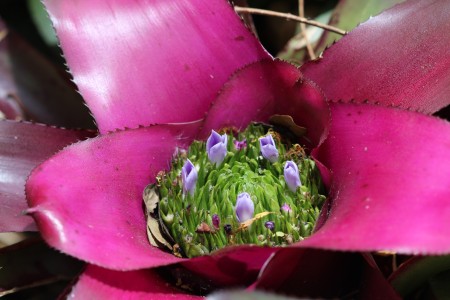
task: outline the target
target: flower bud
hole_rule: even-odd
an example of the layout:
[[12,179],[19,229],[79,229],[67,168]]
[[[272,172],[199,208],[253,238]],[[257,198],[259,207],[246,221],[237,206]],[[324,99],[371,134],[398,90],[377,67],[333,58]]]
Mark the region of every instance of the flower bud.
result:
[[241,140],[243,141],[234,140],[233,142],[236,150],[241,150],[247,147],[247,143],[246,139]]
[[222,135],[220,135],[216,132],[213,129],[211,134],[207,140],[206,144],[206,148],[209,160],[213,163],[220,165],[223,161],[227,153],[227,136],[226,134]]
[[237,198],[235,211],[236,213],[237,220],[241,223],[242,223],[252,218],[254,213],[254,204],[250,197],[249,193],[243,192],[245,193],[240,193]]
[[212,220],[213,226],[217,229],[219,228],[220,224],[220,218],[217,214],[213,214],[212,216]]
[[263,157],[267,159],[272,163],[276,162],[278,159],[279,154],[277,149],[275,145],[275,142],[271,134],[269,134],[264,137],[259,138],[261,153]]
[[288,187],[292,192],[296,192],[297,188],[302,185],[301,184],[298,167],[296,163],[292,161],[286,161],[286,163],[284,167],[284,178]]
[[192,163],[189,159],[187,159],[182,168],[182,176],[183,190],[185,193],[188,192],[192,195],[194,194],[196,184],[198,176],[197,171]]
[[286,203],[284,203],[281,207],[281,211],[288,212],[288,213],[292,211],[291,207]]
[[264,226],[268,229],[272,231],[273,231],[275,227],[275,223],[272,221],[268,221],[266,222],[265,222]]

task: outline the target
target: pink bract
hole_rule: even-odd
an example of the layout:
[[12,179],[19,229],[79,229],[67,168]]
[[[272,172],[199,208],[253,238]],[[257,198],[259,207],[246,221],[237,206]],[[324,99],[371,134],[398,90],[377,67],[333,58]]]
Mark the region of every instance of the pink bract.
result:
[[[147,243],[141,196],[144,187],[153,181],[157,171],[167,168],[175,147],[188,145],[195,137],[204,138],[207,131],[230,125],[242,128],[252,121],[264,121],[274,113],[290,114],[299,125],[308,126],[309,147],[318,147],[314,154],[331,172],[329,211],[323,212],[324,221],[318,232],[297,246],[357,251],[368,251],[386,249],[406,253],[450,253],[447,222],[450,212],[449,171],[450,124],[412,112],[383,107],[392,104],[430,113],[448,104],[449,72],[445,72],[449,56],[437,56],[435,63],[427,65],[430,85],[420,80],[411,91],[398,94],[399,90],[408,91],[418,67],[404,68],[413,54],[413,64],[432,61],[414,51],[446,34],[445,18],[436,20],[431,13],[449,10],[450,4],[442,0],[423,7],[420,1],[410,1],[376,17],[350,34],[324,53],[324,59],[302,67],[307,78],[297,69],[287,63],[273,61],[236,16],[226,1],[212,0],[200,4],[194,1],[60,1],[47,0],[46,4],[57,31],[69,65],[80,90],[93,113],[103,135],[68,147],[35,169],[26,186],[30,210],[46,241],[55,248],[106,269],[133,270],[181,262],[198,272],[218,276],[222,282],[230,283],[229,274],[255,272],[275,249],[246,246],[226,250],[214,256],[184,261],[151,246]],[[430,37],[423,39],[400,39],[405,52],[386,52],[371,37],[372,32],[393,31],[400,36],[419,25],[430,29]],[[422,18],[411,17],[392,28],[392,15],[419,10]],[[333,100],[378,102],[381,106],[331,103],[331,120],[325,96]],[[89,282],[90,273],[117,273],[89,266],[79,285]],[[234,270],[217,267],[219,261],[233,256]],[[448,51],[447,45],[436,43],[437,50]],[[148,125],[169,122],[191,122],[182,124]],[[333,85],[333,71],[341,83]],[[210,261],[211,268],[199,264]],[[145,271],[135,271],[139,279]],[[217,270],[225,274],[212,274]]]

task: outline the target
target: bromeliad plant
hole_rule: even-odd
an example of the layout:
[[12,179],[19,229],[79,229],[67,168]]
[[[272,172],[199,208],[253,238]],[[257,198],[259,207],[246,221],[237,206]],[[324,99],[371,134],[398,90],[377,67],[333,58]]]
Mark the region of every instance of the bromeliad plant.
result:
[[[307,202],[306,194],[321,184],[306,185],[316,176],[303,178],[306,169],[297,156],[288,160],[277,145],[277,139],[263,132],[223,136],[225,127],[243,130],[253,121],[266,122],[274,115],[290,115],[295,126],[306,127],[306,135],[294,139],[312,152],[330,194],[316,223],[316,232],[293,246],[350,251],[370,251],[385,250],[413,254],[447,254],[450,250],[448,220],[450,216],[449,195],[449,124],[426,115],[448,105],[450,80],[446,13],[450,9],[447,1],[408,1],[368,21],[324,53],[323,57],[298,69],[289,64],[272,59],[241,23],[227,2],[220,0],[202,2],[188,1],[57,1],[47,0],[46,4],[76,83],[95,117],[100,133],[98,137],[69,146],[35,169],[27,182],[28,213],[33,216],[42,235],[50,245],[90,264],[71,294],[78,297],[107,296],[113,291],[117,297],[170,292],[149,268],[177,263],[224,284],[248,282],[271,254],[281,248],[248,246],[230,247],[215,251],[215,244],[231,244],[238,234],[248,235],[246,242],[289,243],[288,235],[301,227],[298,202]],[[240,189],[239,178],[230,189],[211,173],[239,168],[229,162],[235,157],[249,152],[241,176],[251,170],[256,174],[269,172],[273,184],[256,187]],[[166,252],[149,244],[145,228],[161,219],[172,239],[166,246],[182,250]],[[204,204],[203,214],[194,222],[182,218],[189,213],[189,200],[203,198],[209,178],[211,188],[224,198]],[[147,208],[150,218],[146,219],[141,195],[149,183],[158,185],[159,206]],[[191,250],[195,237],[183,229],[199,230],[196,245],[204,255],[189,260],[178,256],[196,256],[200,252]],[[276,190],[276,199],[264,199],[271,187]],[[211,232],[204,233],[208,230],[221,230],[220,242]],[[179,153],[170,172],[170,163],[177,148]],[[410,38],[405,33],[428,31]],[[152,228],[149,235],[157,239],[158,232]],[[279,223],[293,215],[293,223]],[[279,226],[291,227],[276,235]],[[212,170],[207,176],[201,164]],[[267,207],[258,204],[273,201]],[[154,242],[164,243],[165,238]]]

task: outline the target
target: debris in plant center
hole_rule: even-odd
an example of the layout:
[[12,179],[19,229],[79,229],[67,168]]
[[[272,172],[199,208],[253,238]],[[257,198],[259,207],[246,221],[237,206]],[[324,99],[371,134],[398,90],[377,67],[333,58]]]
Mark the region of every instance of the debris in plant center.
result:
[[148,186],[143,194],[147,210],[147,225],[149,239],[152,245],[166,249],[179,257],[194,257],[207,254],[230,245],[251,244],[262,246],[284,246],[303,239],[311,234],[325,198],[321,178],[314,161],[307,157],[302,147],[291,142],[288,137],[267,124],[253,123],[243,133],[231,128],[227,128],[218,133],[213,130],[208,141],[196,141],[186,150],[178,149],[174,156],[170,171],[159,173],[154,184]]

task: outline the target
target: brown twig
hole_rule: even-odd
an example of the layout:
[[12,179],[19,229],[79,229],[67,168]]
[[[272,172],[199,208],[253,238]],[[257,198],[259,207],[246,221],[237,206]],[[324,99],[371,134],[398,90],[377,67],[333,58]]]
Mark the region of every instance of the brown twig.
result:
[[234,8],[237,13],[244,13],[264,15],[284,18],[289,20],[293,20],[298,22],[307,24],[321,28],[344,36],[347,32],[341,29],[325,24],[312,20],[304,18],[288,13],[284,13],[267,10],[254,8],[250,8],[235,6]]
[[[305,41],[308,54],[311,60],[314,60],[316,57],[313,49],[311,44],[310,44],[308,36],[307,37],[306,24],[304,23],[300,23],[300,31],[302,36]],[[298,1],[299,11],[299,16],[302,18],[304,18],[304,0],[300,0]]]

